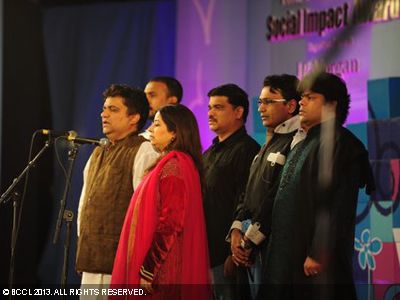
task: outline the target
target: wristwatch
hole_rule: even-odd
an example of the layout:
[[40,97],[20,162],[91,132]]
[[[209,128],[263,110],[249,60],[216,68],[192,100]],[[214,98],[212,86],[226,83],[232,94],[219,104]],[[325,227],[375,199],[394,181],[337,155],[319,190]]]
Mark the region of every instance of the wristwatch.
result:
[[240,242],[240,246],[244,249],[246,250],[251,249],[254,247],[254,243],[252,242],[248,239],[246,239],[242,238]]

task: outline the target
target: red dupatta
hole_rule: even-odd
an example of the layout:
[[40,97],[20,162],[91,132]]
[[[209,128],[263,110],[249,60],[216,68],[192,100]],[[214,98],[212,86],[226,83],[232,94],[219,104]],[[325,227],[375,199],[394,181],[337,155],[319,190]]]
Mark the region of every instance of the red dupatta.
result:
[[[127,212],[121,234],[112,274],[111,286],[128,285],[138,286],[140,279],[139,271],[151,246],[158,219],[157,212],[157,200],[163,196],[159,194],[160,175],[166,163],[172,158],[176,158],[184,185],[184,196],[182,200],[184,204],[182,263],[182,281],[173,284],[196,285],[203,288],[196,290],[196,296],[186,288],[182,288],[181,297],[201,298],[208,297],[210,280],[209,275],[209,265],[205,224],[199,175],[191,157],[181,152],[173,151],[163,157],[156,166],[144,179],[135,192],[133,196]],[[204,292],[199,294],[199,290],[204,290]]]

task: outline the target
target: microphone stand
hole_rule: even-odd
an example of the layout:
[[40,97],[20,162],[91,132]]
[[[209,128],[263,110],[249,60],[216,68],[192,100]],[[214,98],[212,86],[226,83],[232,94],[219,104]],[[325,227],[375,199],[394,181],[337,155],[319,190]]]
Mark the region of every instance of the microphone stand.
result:
[[[10,263],[9,276],[9,287],[10,291],[12,290],[14,282],[15,259],[15,252],[17,239],[18,227],[18,216],[20,195],[18,191],[15,191],[11,197],[13,200],[13,221],[12,226],[11,247]],[[12,293],[10,293],[9,300],[13,299]]]
[[[0,205],[3,203],[7,203],[11,199],[13,199],[13,219],[11,241],[10,268],[9,271],[9,285],[10,291],[13,287],[14,281],[15,255],[15,250],[16,246],[19,223],[18,214],[19,198],[20,196],[18,192],[14,190],[15,188],[28,171],[33,167],[34,167],[36,162],[42,155],[50,146],[50,139],[49,139],[35,157],[31,160],[18,177],[14,178],[12,183],[5,192],[1,195],[0,200]],[[11,293],[10,293],[10,299],[14,298]],[[14,191],[13,195],[11,193]]]
[[[56,244],[58,242],[61,228],[63,219],[66,223],[66,238],[64,242],[64,252],[63,267],[61,277],[61,288],[64,289],[67,281],[68,269],[69,252],[71,235],[71,228],[74,215],[72,211],[65,209],[66,203],[67,198],[71,180],[73,167],[79,147],[79,143],[72,143],[72,149],[69,150],[68,155],[69,156],[68,161],[69,161],[65,186],[62,198],[60,201],[60,207],[53,240],[53,244]],[[65,294],[62,299],[66,299]]]

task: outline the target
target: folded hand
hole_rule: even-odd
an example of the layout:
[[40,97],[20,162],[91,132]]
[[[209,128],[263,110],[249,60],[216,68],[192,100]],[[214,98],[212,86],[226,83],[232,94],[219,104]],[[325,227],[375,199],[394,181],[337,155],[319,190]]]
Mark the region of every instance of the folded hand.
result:
[[315,276],[319,274],[322,270],[322,265],[315,260],[310,257],[307,257],[304,263],[304,272],[306,276]]
[[247,267],[251,265],[251,263],[249,259],[251,253],[251,249],[247,249],[247,250],[243,249],[240,244],[243,237],[242,233],[239,230],[235,229],[231,231],[231,244],[232,258],[234,262],[237,266],[241,265]]
[[152,282],[145,280],[147,279],[141,278],[140,279],[140,287],[144,289],[147,292],[145,293],[150,293],[151,295],[154,291],[152,286]]

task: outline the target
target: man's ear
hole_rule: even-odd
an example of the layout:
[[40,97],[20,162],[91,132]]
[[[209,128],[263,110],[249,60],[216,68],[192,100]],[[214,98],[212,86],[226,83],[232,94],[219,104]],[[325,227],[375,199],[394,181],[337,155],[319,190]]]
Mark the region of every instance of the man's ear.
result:
[[287,102],[288,110],[288,112],[291,114],[293,114],[296,109],[297,108],[299,104],[298,103],[295,99],[292,99]]
[[237,106],[235,109],[236,118],[238,119],[242,119],[243,117],[244,111],[244,107],[240,106]]
[[178,104],[178,100],[176,96],[172,96],[168,97],[168,104],[172,104],[174,105]]
[[332,119],[330,118],[335,118],[336,115],[337,101],[331,101],[329,102],[325,102],[323,106],[322,105],[321,119],[322,121]]
[[131,120],[128,122],[132,125],[137,125],[139,123],[140,119],[140,114],[138,113],[130,115],[129,114],[129,119]]
[[329,102],[325,102],[325,105],[331,112],[336,113],[337,103],[337,101],[331,101]]

